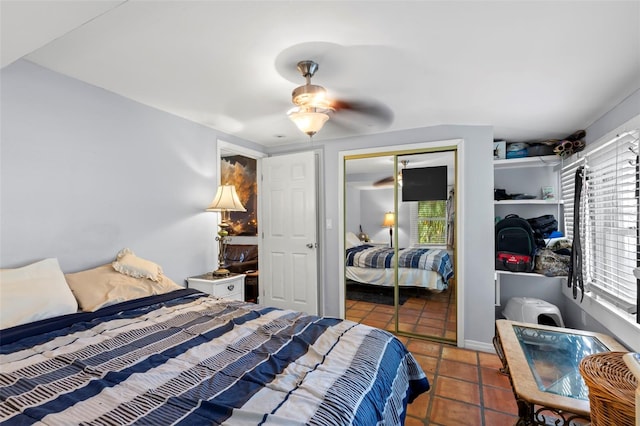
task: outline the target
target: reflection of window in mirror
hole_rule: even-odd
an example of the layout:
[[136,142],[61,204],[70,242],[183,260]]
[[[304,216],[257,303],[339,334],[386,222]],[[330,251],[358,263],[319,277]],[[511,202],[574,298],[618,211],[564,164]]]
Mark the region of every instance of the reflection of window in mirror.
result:
[[402,204],[408,205],[410,212],[408,217],[409,221],[410,244],[414,246],[436,246],[453,248],[453,214],[454,206],[453,193],[455,170],[454,161],[455,157],[453,152],[430,152],[432,153],[416,154],[405,156],[399,156],[399,161],[406,167],[401,170],[403,177],[403,185],[398,194]]
[[446,206],[447,202],[444,200],[434,200],[430,201],[418,201],[417,212],[418,244],[430,244],[445,245],[447,240],[446,236],[447,224],[447,210]]

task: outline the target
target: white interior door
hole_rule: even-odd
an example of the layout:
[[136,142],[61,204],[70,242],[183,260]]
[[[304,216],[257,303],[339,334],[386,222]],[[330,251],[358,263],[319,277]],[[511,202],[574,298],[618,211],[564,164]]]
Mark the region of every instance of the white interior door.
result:
[[262,159],[263,241],[260,262],[260,276],[263,293],[262,304],[305,312],[311,314],[317,314],[318,310],[317,205],[315,155],[312,151],[266,158]]

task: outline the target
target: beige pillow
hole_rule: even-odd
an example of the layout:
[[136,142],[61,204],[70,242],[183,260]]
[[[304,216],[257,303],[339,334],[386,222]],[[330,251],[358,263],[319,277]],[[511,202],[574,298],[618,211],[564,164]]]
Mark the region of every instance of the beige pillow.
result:
[[121,273],[114,270],[110,263],[96,268],[63,275],[77,300],[81,310],[86,311],[94,311],[106,306],[138,298],[165,293],[182,288],[166,276],[161,276],[158,282],[149,279],[132,277]]
[[147,278],[154,281],[160,281],[162,276],[162,268],[156,263],[137,257],[130,249],[126,248],[118,252],[116,259],[112,264],[113,268],[118,272],[137,278]]
[[50,258],[20,268],[0,270],[0,328],[6,328],[34,321],[77,312],[78,305],[65,280],[57,259]]

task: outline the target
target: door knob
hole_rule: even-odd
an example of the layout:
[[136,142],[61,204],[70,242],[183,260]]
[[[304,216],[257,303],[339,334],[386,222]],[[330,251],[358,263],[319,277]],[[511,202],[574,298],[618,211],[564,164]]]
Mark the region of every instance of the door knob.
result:
[[313,249],[314,245],[313,243],[310,243],[306,244],[307,247],[311,249],[312,247]]

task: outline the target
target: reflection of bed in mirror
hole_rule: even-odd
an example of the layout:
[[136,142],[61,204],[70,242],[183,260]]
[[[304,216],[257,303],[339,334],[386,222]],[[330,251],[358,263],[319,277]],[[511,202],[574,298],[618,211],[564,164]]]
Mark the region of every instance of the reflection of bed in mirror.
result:
[[[399,250],[398,277],[399,285],[403,287],[412,287],[423,288],[433,291],[441,291],[446,290],[453,275],[453,267],[450,255],[446,250],[420,247],[411,247]],[[360,283],[383,286],[394,286],[394,252],[393,248],[372,246],[365,244],[347,246],[346,255],[346,279]]]

